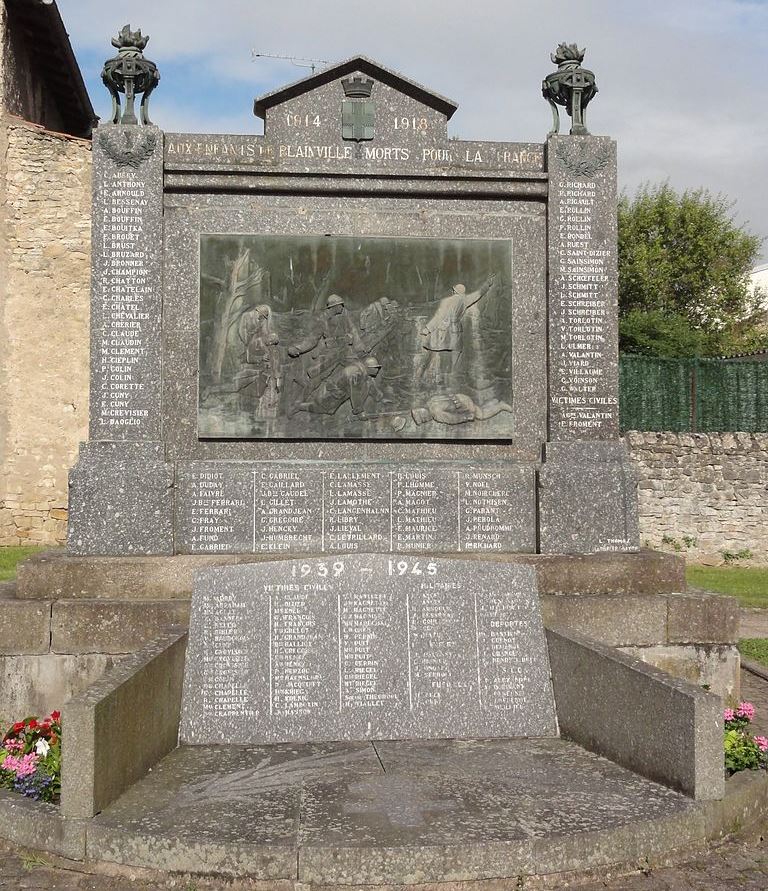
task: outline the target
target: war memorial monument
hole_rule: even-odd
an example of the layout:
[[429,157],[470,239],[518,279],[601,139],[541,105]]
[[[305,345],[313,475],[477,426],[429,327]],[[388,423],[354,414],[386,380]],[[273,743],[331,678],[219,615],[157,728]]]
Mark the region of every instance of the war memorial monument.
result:
[[[94,131],[90,432],[71,473],[68,553],[34,558],[19,571],[19,597],[58,598],[116,625],[167,602],[182,627],[162,628],[64,708],[62,803],[37,845],[75,859],[186,873],[219,873],[327,887],[493,881],[645,863],[717,837],[755,800],[754,786],[725,789],[720,694],[735,692],[738,666],[726,601],[686,593],[679,559],[640,549],[635,472],[618,429],[616,145],[609,137],[590,135],[585,114],[598,89],[577,45],[560,44],[541,88],[554,119],[545,143],[464,141],[447,137],[455,102],[361,55],[255,99],[265,135],[168,134],[151,122],[149,97],[160,81],[157,67],[144,56],[147,38],[125,26],[102,76],[113,98],[112,118]],[[33,803],[0,801],[0,832],[23,842],[44,823]],[[653,643],[668,667],[699,646],[718,650],[677,678],[637,659],[634,650]],[[559,133],[563,108],[571,132]]]

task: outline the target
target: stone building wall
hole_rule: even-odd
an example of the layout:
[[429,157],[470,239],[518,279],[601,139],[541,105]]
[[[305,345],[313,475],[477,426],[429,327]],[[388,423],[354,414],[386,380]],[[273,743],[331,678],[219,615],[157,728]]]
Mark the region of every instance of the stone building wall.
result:
[[88,377],[90,242],[90,141],[47,131],[7,114],[0,116],[0,545],[35,544],[63,544],[66,534],[67,471],[75,459],[79,441],[86,439],[88,418]]
[[695,560],[723,562],[727,553],[742,561],[768,563],[768,434],[732,433],[683,434],[629,432],[626,437],[631,453],[640,470],[639,499],[641,542],[652,547],[678,551]]

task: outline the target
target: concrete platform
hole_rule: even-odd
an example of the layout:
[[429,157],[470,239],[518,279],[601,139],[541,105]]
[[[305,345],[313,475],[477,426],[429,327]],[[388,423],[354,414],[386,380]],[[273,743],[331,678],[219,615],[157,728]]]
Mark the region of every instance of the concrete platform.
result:
[[172,752],[150,773],[88,824],[87,857],[125,865],[187,873],[214,873],[324,885],[374,885],[472,881],[588,870],[612,864],[643,861],[702,843],[705,832],[704,810],[688,798],[646,780],[563,739],[534,740],[337,743],[247,747],[183,747]]

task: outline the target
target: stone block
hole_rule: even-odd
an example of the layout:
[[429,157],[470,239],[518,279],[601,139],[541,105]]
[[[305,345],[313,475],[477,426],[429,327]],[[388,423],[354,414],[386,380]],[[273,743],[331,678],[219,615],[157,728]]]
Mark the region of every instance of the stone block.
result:
[[713,808],[705,812],[706,838],[711,841],[718,841],[733,834],[746,827],[758,827],[763,825],[768,815],[768,774],[764,771],[754,771],[747,770],[736,773],[727,779],[725,797]]
[[673,594],[668,597],[668,643],[673,644],[705,644],[709,643],[724,644],[735,644],[739,641],[740,611],[738,600],[724,595],[693,592],[682,594]]
[[579,554],[601,552],[631,552],[639,549],[639,536],[637,494],[637,473],[626,457],[626,448],[622,442],[573,443],[548,443],[545,450],[545,462],[539,471],[539,513],[540,549],[542,553]]
[[161,450],[156,444],[106,443],[90,443],[83,446],[77,463],[69,475],[70,496],[69,509],[68,549],[71,554],[105,555],[112,554],[173,554],[173,466],[156,457]]
[[60,710],[63,704],[98,679],[119,660],[102,654],[78,655],[59,655],[48,653],[37,655],[0,656],[0,720],[16,720],[28,715],[46,715],[56,709]]
[[39,654],[49,652],[51,636],[51,602],[35,600],[31,601],[3,598],[0,592],[0,655]]
[[186,640],[186,634],[175,632],[166,635],[124,660],[113,670],[65,705],[62,711],[62,788],[61,811],[67,818],[88,819],[103,809],[177,745]]
[[85,860],[86,840],[86,822],[82,820],[65,818],[57,805],[32,800],[4,789],[0,789],[0,838],[15,845],[55,854],[70,860]]
[[100,653],[115,654],[132,653],[163,634],[169,626],[187,626],[189,618],[189,604],[182,601],[70,601],[60,600],[53,604],[51,624],[51,650],[56,653]]
[[740,658],[738,650],[735,646],[718,644],[700,645],[678,645],[621,648],[624,652],[675,677],[680,678],[700,686],[704,686],[727,702],[737,701],[739,697],[740,681],[739,673],[740,665]]
[[537,555],[533,558],[519,557],[520,562],[532,562],[536,567],[540,594],[627,594],[634,595],[657,594],[686,590],[685,560],[679,556],[643,548],[639,553],[607,553],[584,555]]
[[722,799],[724,792],[722,702],[720,698],[693,685],[673,677],[619,651],[608,648],[588,638],[559,628],[548,630],[547,634],[558,720],[563,735],[633,771],[697,799]]
[[543,628],[532,567],[436,557],[431,560],[374,554],[215,568],[197,574],[184,683],[181,742],[196,745],[409,738],[544,737],[557,735]]
[[595,639],[609,646],[662,644],[666,642],[667,626],[667,601],[664,595],[602,595],[550,595],[542,597],[542,616],[547,627],[563,627]]
[[[206,567],[262,562],[279,558],[269,554],[241,554],[150,556],[75,556],[57,550],[36,555],[20,564],[17,575],[17,596],[30,599],[149,600],[190,599],[195,572]],[[643,550],[638,553],[607,553],[588,555],[555,555],[480,553],[461,555],[463,560],[494,561],[535,566],[540,594],[580,593],[589,594],[654,594],[685,590],[685,560],[679,556],[650,550]]]

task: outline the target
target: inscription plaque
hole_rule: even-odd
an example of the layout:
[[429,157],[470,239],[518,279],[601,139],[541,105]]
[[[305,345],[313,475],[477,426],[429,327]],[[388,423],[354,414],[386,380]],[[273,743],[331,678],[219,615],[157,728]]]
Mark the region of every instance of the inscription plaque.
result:
[[200,374],[198,429],[200,438],[509,439],[512,435],[511,317],[512,244],[508,239],[446,239],[374,237],[202,235],[200,249]]
[[549,220],[550,318],[550,440],[610,440],[618,437],[618,311],[615,144],[603,137],[554,137],[548,143],[550,170]]
[[399,554],[378,555],[362,554],[324,560],[284,561],[203,570],[196,575],[186,666],[180,739],[186,744],[255,743],[304,740],[461,737],[557,736],[547,650],[532,567],[439,558],[422,560]]
[[162,133],[156,128],[109,125],[98,128],[98,138],[94,138],[93,266],[91,336],[90,438],[98,440],[155,440],[160,436],[161,298],[160,264],[162,247],[157,235],[162,225]]
[[178,464],[176,484],[176,546],[179,553],[251,553],[274,552],[304,553],[468,551],[527,552],[535,551],[535,495],[533,467],[519,464],[475,465],[464,462],[382,463],[200,461]]

